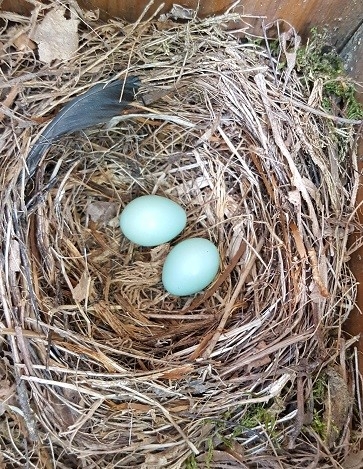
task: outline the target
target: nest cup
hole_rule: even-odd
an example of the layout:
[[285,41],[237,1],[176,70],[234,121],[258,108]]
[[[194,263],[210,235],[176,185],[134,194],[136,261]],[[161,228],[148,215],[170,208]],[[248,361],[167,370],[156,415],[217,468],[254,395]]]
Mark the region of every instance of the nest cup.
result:
[[[9,407],[5,415],[12,433],[27,436],[30,452],[24,453],[24,439],[13,437],[12,445],[2,436],[9,454],[22,453],[21,461],[56,461],[64,467],[80,467],[80,460],[92,467],[241,467],[306,467],[316,462],[321,467],[335,467],[344,456],[352,414],[352,389],[347,375],[355,370],[340,329],[355,301],[355,282],[347,265],[347,239],[353,223],[355,198],[358,184],[353,121],[327,114],[321,107],[320,82],[311,89],[294,69],[297,46],[295,31],[290,31],[288,64],[284,55],[287,36],[277,37],[278,53],[272,55],[267,43],[229,33],[225,25],[246,24],[243,16],[227,14],[221,17],[181,24],[154,20],[130,26],[116,20],[106,25],[83,26],[79,54],[66,65],[55,65],[44,75],[42,65],[30,54],[8,74],[12,81],[32,70],[32,76],[21,81],[19,102],[26,102],[26,115],[49,115],[56,106],[106,77],[137,75],[142,84],[133,106],[106,128],[94,128],[54,143],[34,178],[26,183],[22,158],[39,128],[7,127],[5,134],[2,187],[3,243],[1,295],[3,308],[0,336],[4,357],[0,372],[15,386],[9,399],[21,412],[25,428]],[[168,197],[187,209],[188,226],[174,241],[151,249],[135,246],[122,236],[118,224],[119,213],[130,200],[149,193]],[[168,251],[178,242],[197,235],[215,242],[221,257],[221,270],[212,285],[193,297],[180,298],[167,294],[161,283],[161,270]],[[316,414],[325,426],[323,435],[314,424]],[[320,400],[315,396],[321,384]]]

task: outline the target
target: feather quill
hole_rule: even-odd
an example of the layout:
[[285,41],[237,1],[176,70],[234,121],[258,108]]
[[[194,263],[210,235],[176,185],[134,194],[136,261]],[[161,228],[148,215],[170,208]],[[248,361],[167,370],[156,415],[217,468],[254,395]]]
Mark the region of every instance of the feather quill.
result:
[[124,81],[118,80],[107,83],[100,83],[95,85],[83,94],[72,99],[50,122],[42,131],[35,143],[28,154],[26,161],[28,170],[30,177],[33,175],[45,151],[57,140],[63,135],[86,129],[95,125],[107,122],[117,115],[133,101],[140,84],[138,77],[130,76]]

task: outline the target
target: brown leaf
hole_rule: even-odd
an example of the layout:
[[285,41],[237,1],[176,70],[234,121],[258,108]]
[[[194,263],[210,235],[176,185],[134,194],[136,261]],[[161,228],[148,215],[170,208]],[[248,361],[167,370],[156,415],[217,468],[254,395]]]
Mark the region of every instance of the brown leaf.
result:
[[10,381],[6,380],[0,375],[0,416],[5,412],[6,406],[12,404],[13,400],[12,396],[15,395],[15,384],[11,384]]
[[336,369],[331,367],[326,371],[328,378],[328,390],[325,405],[325,410],[323,415],[323,419],[326,424],[326,435],[325,439],[329,447],[331,448],[337,440],[347,423],[349,416],[349,410],[352,404],[352,398],[347,384],[338,368]]
[[[290,28],[287,32],[283,32],[280,37],[281,45],[285,55],[287,66],[286,74],[285,83],[286,84],[295,66],[296,62],[297,53],[301,41],[301,37],[297,35],[294,28]],[[291,51],[291,43],[294,45]]]
[[2,378],[0,386],[0,399],[3,400],[7,400],[10,396],[11,395],[15,393],[15,384],[11,384],[10,381],[6,380]]
[[80,302],[89,297],[90,292],[92,288],[92,283],[93,283],[91,278],[88,274],[87,272],[83,272],[80,279],[78,284],[73,288],[72,294],[73,298],[76,302]]
[[189,411],[191,407],[191,403],[188,401],[184,399],[179,399],[181,400],[174,401],[169,405],[167,407],[168,412],[177,413],[182,412]]
[[150,405],[137,403],[133,402],[128,402],[116,403],[110,400],[107,400],[106,403],[112,410],[113,412],[128,411],[132,411],[138,413],[144,414],[150,412],[152,408]]
[[148,453],[145,458],[145,462],[141,465],[141,469],[156,469],[163,468],[167,467],[168,463],[166,457],[159,454],[156,454]]
[[297,250],[301,259],[305,260],[307,258],[307,254],[303,238],[296,224],[292,221],[291,221],[289,225],[290,231],[294,238]]
[[167,13],[160,16],[160,21],[166,21],[171,18],[171,19],[176,20],[192,20],[195,15],[195,10],[192,8],[187,8],[177,4],[173,4],[172,8],[171,8],[170,12]]
[[34,50],[36,47],[35,43],[33,42],[25,32],[23,32],[14,39],[13,44],[15,48],[19,51],[25,51]]
[[78,34],[77,30],[79,21],[75,16],[71,9],[71,19],[64,17],[66,9],[62,7],[56,7],[47,13],[42,21],[36,28],[32,38],[38,45],[39,57],[42,62],[49,63],[56,59],[63,60],[69,60],[78,49]]
[[243,464],[243,461],[240,455],[236,455],[234,452],[230,451],[230,452],[218,450],[214,450],[208,453],[204,453],[197,457],[198,462],[208,463],[211,458],[213,463],[217,463],[225,465],[231,468],[247,469],[247,466]]
[[355,453],[350,453],[341,465],[342,469],[361,469],[363,466],[363,450],[362,450]]
[[88,205],[87,209],[87,213],[90,217],[95,223],[106,224],[111,220],[117,215],[117,204],[113,202],[97,201]]
[[326,298],[330,296],[329,292],[327,288],[323,279],[320,271],[323,266],[319,266],[318,259],[315,250],[312,248],[308,250],[308,256],[310,261],[312,272],[313,279],[315,283],[318,288],[321,297]]

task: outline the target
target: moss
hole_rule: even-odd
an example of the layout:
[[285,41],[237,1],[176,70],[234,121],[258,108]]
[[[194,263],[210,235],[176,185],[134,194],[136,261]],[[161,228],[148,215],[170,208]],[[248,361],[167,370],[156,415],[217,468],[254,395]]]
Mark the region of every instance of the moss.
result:
[[185,463],[184,469],[198,469],[197,460],[196,462],[195,455],[193,454],[188,457]]
[[327,424],[324,419],[324,414],[325,402],[327,391],[327,380],[328,378],[326,374],[322,374],[315,382],[313,386],[312,392],[313,412],[313,416],[311,424],[311,428],[318,434],[323,441],[325,441],[327,433]]
[[312,391],[313,401],[318,404],[321,405],[323,404],[324,400],[327,390],[327,375],[323,374],[317,378],[314,384]]
[[276,418],[274,414],[273,414],[267,409],[262,405],[254,405],[250,406],[240,423],[243,428],[247,428],[251,429],[259,425],[262,425],[266,427],[266,429],[271,429],[275,426]]
[[324,85],[325,94],[328,102],[327,106],[327,110],[331,110],[331,102],[338,99],[342,101],[344,107],[343,112],[345,116],[350,119],[358,120],[363,118],[363,107],[357,100],[355,94],[357,93],[353,84],[348,82],[343,78],[340,77],[332,81],[327,81]]
[[333,47],[329,47],[329,35],[326,30],[320,31],[316,28],[312,28],[310,38],[306,45],[298,49],[296,59],[296,71],[301,74],[302,78],[307,84],[310,89],[318,79],[322,81],[322,107],[328,112],[332,112],[337,115],[337,110],[345,117],[351,119],[363,119],[363,106],[356,100],[356,92],[354,84],[349,79],[344,70],[343,62]]
[[213,456],[214,448],[213,440],[211,437],[208,441],[207,449],[207,453],[205,462],[206,464],[206,468],[210,468],[210,464],[213,460]]
[[313,411],[313,420],[311,424],[311,426],[315,432],[319,435],[322,440],[325,441],[327,433],[327,425],[324,421],[322,417],[322,412],[315,409]]
[[[232,447],[237,438],[256,428],[257,427],[263,427],[265,432],[278,448],[279,445],[278,440],[278,434],[275,428],[276,426],[276,414],[262,404],[251,404],[247,409],[241,418],[238,420],[232,417],[231,413],[224,414],[222,419],[214,423],[216,429],[217,439],[221,441],[226,447]],[[241,410],[240,408],[236,413],[240,414]]]
[[310,37],[306,45],[298,49],[296,60],[296,67],[298,72],[303,72],[305,76],[309,76],[314,79],[319,78],[325,78],[330,79],[338,77],[344,73],[344,69],[342,61],[336,52],[332,47],[328,46],[329,40],[328,32],[324,30],[320,32],[317,28],[312,28],[310,32]]

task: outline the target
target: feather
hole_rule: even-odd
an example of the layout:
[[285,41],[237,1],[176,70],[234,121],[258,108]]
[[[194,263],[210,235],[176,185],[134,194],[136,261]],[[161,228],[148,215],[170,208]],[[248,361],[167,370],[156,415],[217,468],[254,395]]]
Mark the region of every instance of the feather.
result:
[[30,177],[33,175],[45,151],[57,140],[63,135],[88,128],[95,125],[107,122],[117,115],[133,101],[140,84],[138,77],[130,76],[124,81],[117,80],[107,83],[98,83],[83,94],[72,99],[50,122],[43,130],[27,156],[26,162]]

